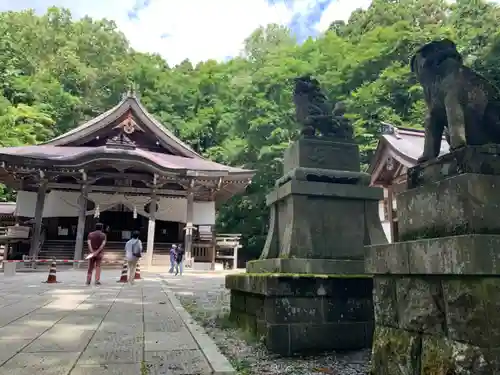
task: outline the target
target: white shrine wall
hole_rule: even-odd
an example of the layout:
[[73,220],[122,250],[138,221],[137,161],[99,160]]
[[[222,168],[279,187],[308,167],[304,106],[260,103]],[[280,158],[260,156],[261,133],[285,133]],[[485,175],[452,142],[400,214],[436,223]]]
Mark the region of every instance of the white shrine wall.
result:
[[[78,202],[79,192],[64,191],[52,190],[46,195],[43,213],[43,218],[54,217],[78,217]],[[133,210],[135,205],[138,214],[146,217],[150,216],[144,210],[144,206],[148,203],[150,198],[147,196],[134,196],[123,194],[111,194],[95,192],[87,194],[89,199],[99,206],[100,213],[105,211],[118,204],[122,204]],[[156,214],[156,220],[178,222],[185,223],[187,212],[187,198],[182,198],[158,197],[158,210]],[[215,202],[198,202],[194,201],[193,224],[198,225],[215,225]],[[18,191],[16,203],[16,215],[26,217],[34,217],[37,194],[36,192]],[[93,215],[95,210],[89,210],[86,215]]]

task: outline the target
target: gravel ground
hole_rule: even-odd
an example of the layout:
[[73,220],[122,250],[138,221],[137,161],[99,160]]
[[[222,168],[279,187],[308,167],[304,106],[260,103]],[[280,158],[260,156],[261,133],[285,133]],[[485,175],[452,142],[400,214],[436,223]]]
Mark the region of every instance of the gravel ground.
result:
[[322,374],[349,375],[368,375],[369,350],[346,353],[331,353],[321,356],[301,358],[281,358],[267,352],[263,344],[241,331],[237,330],[227,318],[229,311],[230,299],[229,291],[224,288],[224,274],[186,274],[181,277],[168,276],[167,283],[172,288],[183,305],[206,331],[232,363],[239,375],[318,375]]

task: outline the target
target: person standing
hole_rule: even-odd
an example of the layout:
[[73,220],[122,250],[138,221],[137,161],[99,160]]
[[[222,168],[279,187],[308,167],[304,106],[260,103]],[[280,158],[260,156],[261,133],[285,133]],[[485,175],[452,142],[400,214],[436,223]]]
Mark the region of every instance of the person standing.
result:
[[87,280],[86,284],[90,285],[94,268],[95,268],[95,284],[100,285],[101,264],[103,257],[103,250],[106,243],[106,235],[103,231],[103,227],[104,227],[102,223],[97,223],[93,232],[89,233],[87,242],[88,246],[89,253],[94,254],[89,260],[87,275]]
[[176,264],[175,275],[180,274],[182,277],[183,267],[183,259],[185,251],[184,250],[182,246],[183,245],[179,245],[176,252]]
[[130,285],[134,284],[136,268],[139,260],[142,256],[142,249],[143,249],[141,240],[139,238],[140,232],[135,229],[132,233],[131,238],[127,242],[125,246],[125,255],[127,260],[128,266],[128,281]]
[[170,266],[169,273],[173,273],[174,272],[174,268],[176,264],[176,258],[177,246],[176,244],[172,244],[169,254],[170,254]]

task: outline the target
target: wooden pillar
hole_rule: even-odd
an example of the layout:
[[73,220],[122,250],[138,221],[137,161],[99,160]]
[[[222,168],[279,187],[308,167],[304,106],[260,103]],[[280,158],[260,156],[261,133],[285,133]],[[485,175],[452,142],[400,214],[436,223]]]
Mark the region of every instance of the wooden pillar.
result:
[[393,206],[393,186],[388,184],[387,189],[388,195],[387,200],[388,198],[387,205],[388,215],[388,219],[390,226],[390,233],[391,239],[390,237],[390,242],[396,242],[394,227]]
[[192,259],[192,243],[193,231],[194,227],[193,225],[194,203],[194,193],[192,190],[193,185],[193,181],[191,181],[187,196],[187,212],[186,216],[185,239],[185,244],[184,248],[185,248],[186,259]]
[[38,255],[40,248],[41,231],[42,225],[43,213],[48,182],[44,177],[43,171],[40,174],[41,179],[39,185],[36,202],[34,219],[35,223],[33,229],[33,231],[30,246],[30,250],[29,255],[36,259]]
[[[88,198],[89,185],[86,182],[82,187],[81,193],[78,199],[78,222],[77,229],[75,246],[74,255],[74,260],[83,260],[83,249],[85,240],[84,238],[86,223],[87,200]],[[84,181],[86,181],[86,176],[84,173]]]
[[152,264],[154,247],[155,235],[155,225],[156,213],[157,199],[156,190],[157,189],[153,188],[151,194],[151,199],[150,203],[148,227],[147,238],[147,247],[146,254],[147,266],[151,268]]
[[215,232],[215,225],[213,226],[211,226],[212,235],[211,260],[211,270],[215,270],[216,253],[217,249],[217,244]]
[[235,270],[237,269],[238,255],[238,250],[240,246],[239,245],[234,247],[233,260],[233,270]]

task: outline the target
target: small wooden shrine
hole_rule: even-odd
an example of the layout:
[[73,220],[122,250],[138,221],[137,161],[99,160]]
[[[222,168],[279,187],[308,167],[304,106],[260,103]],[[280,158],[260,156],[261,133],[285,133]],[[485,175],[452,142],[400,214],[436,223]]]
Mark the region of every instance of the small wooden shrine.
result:
[[[381,129],[381,134],[378,145],[368,171],[371,175],[371,186],[378,186],[384,188],[384,199],[380,204],[380,218],[387,237],[390,242],[396,241],[398,235],[397,228],[397,214],[396,201],[394,195],[402,191],[406,190],[406,181],[407,169],[416,165],[418,158],[422,155],[424,144],[424,130],[405,128],[399,128],[387,123],[383,123]],[[449,144],[444,140],[441,145],[441,154],[449,153]]]

